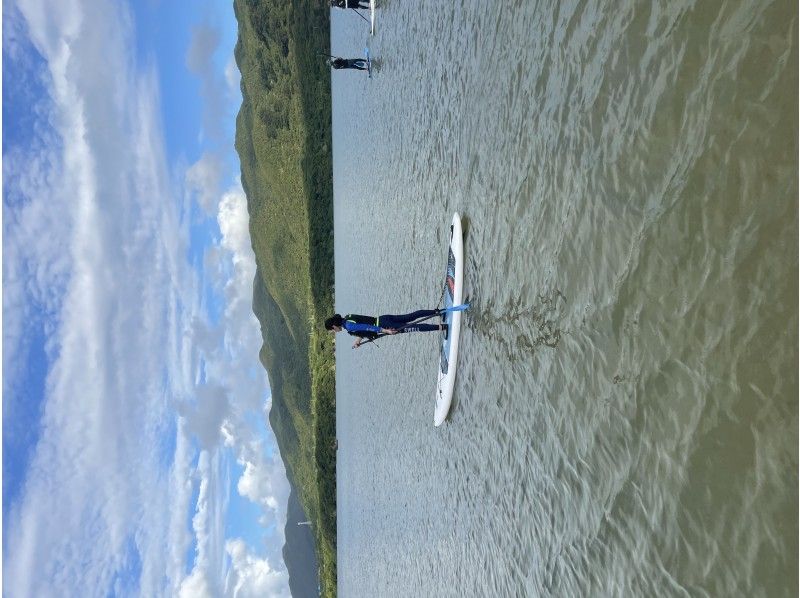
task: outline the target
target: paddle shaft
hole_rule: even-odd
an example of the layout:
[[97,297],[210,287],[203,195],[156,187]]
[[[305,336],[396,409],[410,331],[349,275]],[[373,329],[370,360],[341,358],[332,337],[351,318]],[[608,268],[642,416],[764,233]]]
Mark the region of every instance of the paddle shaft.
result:
[[360,13],[358,11],[356,8],[351,7],[351,11],[352,10],[359,16],[367,22],[369,23],[370,21]]

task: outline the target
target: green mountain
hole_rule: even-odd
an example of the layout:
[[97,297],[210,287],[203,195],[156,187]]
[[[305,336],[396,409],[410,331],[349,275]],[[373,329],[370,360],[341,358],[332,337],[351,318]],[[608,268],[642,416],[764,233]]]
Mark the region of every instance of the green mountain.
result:
[[264,341],[259,357],[268,372],[273,402],[269,418],[292,485],[312,523],[320,572],[320,581],[324,596],[336,596],[336,515],[335,374],[333,337],[322,326],[323,319],[333,311],[333,229],[330,70],[319,54],[327,52],[330,45],[329,5],[318,1],[266,2],[251,0],[233,0],[240,33],[234,54],[241,73],[242,105],[237,118],[236,147],[241,162],[242,184],[247,196],[251,237],[257,265],[253,309],[261,324]]

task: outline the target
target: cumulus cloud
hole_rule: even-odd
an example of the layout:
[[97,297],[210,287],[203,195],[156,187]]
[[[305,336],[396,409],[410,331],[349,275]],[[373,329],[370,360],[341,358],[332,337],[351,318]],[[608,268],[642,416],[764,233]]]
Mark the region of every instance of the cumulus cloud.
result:
[[[196,316],[187,329],[193,345],[202,356],[207,382],[196,390],[193,401],[182,404],[180,409],[188,428],[206,451],[219,451],[221,441],[234,452],[243,472],[236,485],[238,493],[264,510],[260,523],[269,530],[273,540],[267,544],[265,556],[257,556],[246,551],[243,544],[228,544],[232,570],[228,574],[224,594],[231,596],[249,596],[251,592],[266,590],[280,596],[288,592],[288,580],[281,554],[289,492],[289,486],[284,465],[274,447],[269,447],[248,422],[247,414],[256,411],[264,414],[269,404],[266,374],[256,360],[261,343],[260,326],[252,311],[253,282],[256,270],[255,259],[250,240],[246,197],[238,182],[222,195],[217,204],[217,221],[221,235],[219,242],[207,250],[205,276],[216,283],[225,296],[225,309],[218,326]],[[214,578],[199,551],[197,561],[191,573],[181,582],[180,593],[204,595]],[[205,545],[203,502],[198,500],[194,526],[197,546]]]
[[219,246],[211,249],[213,253],[221,252],[232,265],[232,270],[222,269],[206,273],[211,278],[220,277],[217,283],[223,290],[226,302],[222,330],[223,338],[220,344],[224,349],[224,354],[207,356],[207,368],[210,375],[224,385],[231,400],[231,408],[240,414],[248,410],[256,410],[262,407],[267,388],[266,374],[254,358],[258,355],[262,342],[259,323],[252,310],[253,284],[256,270],[255,257],[250,242],[246,197],[238,184],[224,194],[220,202],[217,219],[222,235]]
[[[276,450],[265,450],[263,439],[256,436],[252,429],[244,423],[227,422],[223,431],[228,445],[235,449],[238,463],[243,466],[244,470],[236,486],[240,495],[261,506],[265,512],[261,524],[273,528],[282,545],[284,540],[284,530],[287,518],[287,506],[290,489],[286,475],[285,468]],[[280,559],[280,552],[277,551],[270,555],[276,560]]]
[[284,570],[275,570],[267,559],[261,559],[251,554],[246,545],[240,538],[226,542],[226,550],[230,557],[232,565],[226,586],[226,595],[235,598],[256,598],[266,596],[275,598],[290,597],[291,595],[288,589],[288,573]]
[[241,495],[248,498],[253,502],[257,503],[261,503],[267,508],[273,510],[278,510],[278,503],[274,493],[272,479],[272,471],[269,469],[261,468],[255,463],[248,461],[244,461],[245,470],[238,483],[237,489]]
[[[249,231],[249,220],[246,197],[239,183],[225,194],[219,207],[218,222],[223,236],[222,246],[232,253],[234,264],[242,268],[242,276],[248,276],[255,273],[255,258],[253,253]],[[234,284],[243,284],[239,280]],[[252,280],[249,285],[252,289]]]
[[266,374],[257,359],[261,344],[260,326],[252,310],[253,281],[256,269],[254,256],[250,243],[246,197],[239,184],[224,194],[219,203],[217,218],[222,236],[218,244],[211,247],[207,253],[213,255],[213,259],[206,259],[206,265],[218,265],[222,262],[230,263],[232,268],[216,268],[205,274],[222,289],[226,304],[222,320],[218,326],[210,326],[207,321],[196,318],[188,329],[194,344],[201,352],[207,377],[211,382],[198,388],[195,402],[181,406],[181,413],[186,417],[189,427],[198,437],[205,448],[212,448],[221,440],[220,429],[224,422],[231,421],[236,429],[248,411],[261,411],[268,389]]
[[[224,383],[229,400],[228,409],[222,428],[225,443],[235,451],[237,460],[245,469],[236,487],[239,493],[264,509],[263,523],[275,529],[279,542],[283,544],[289,486],[283,463],[274,447],[265,447],[264,442],[247,423],[243,415],[254,410],[264,411],[269,405],[267,380],[263,369],[244,356],[256,356],[262,343],[259,324],[252,311],[253,280],[256,272],[255,257],[251,245],[246,197],[238,182],[226,192],[219,203],[217,219],[222,236],[219,245],[209,251],[223,253],[233,265],[233,270],[224,272],[224,291],[226,298],[226,307],[220,329],[224,335],[224,358],[219,354],[206,354],[208,375]],[[281,560],[280,551],[273,549],[273,563]],[[220,275],[220,270],[208,275]]]
[[177,594],[181,598],[215,598],[216,594],[205,570],[199,568],[195,568],[188,577],[183,580]]

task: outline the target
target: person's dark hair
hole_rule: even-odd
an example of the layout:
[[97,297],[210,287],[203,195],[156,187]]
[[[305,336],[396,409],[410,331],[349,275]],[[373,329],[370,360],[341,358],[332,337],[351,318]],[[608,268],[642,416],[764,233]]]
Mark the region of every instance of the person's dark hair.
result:
[[325,320],[325,328],[332,331],[334,326],[339,326],[341,328],[343,320],[340,314],[333,314],[335,315]]

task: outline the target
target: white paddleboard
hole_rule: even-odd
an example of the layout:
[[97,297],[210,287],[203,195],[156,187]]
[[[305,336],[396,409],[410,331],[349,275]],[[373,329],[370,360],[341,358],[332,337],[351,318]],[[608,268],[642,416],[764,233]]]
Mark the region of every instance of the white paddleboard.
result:
[[[436,403],[434,418],[434,425],[438,427],[444,422],[450,409],[455,383],[460,328],[463,311],[447,312],[442,315],[442,322],[448,324],[449,331],[447,337],[441,334],[440,362],[437,380]],[[444,302],[443,307],[448,308],[462,304],[463,296],[463,279],[464,263],[462,230],[460,217],[457,212],[453,217],[448,253],[448,259],[445,279]]]
[[374,35],[375,23],[375,1],[377,0],[370,0],[370,17],[371,31],[371,35]]

